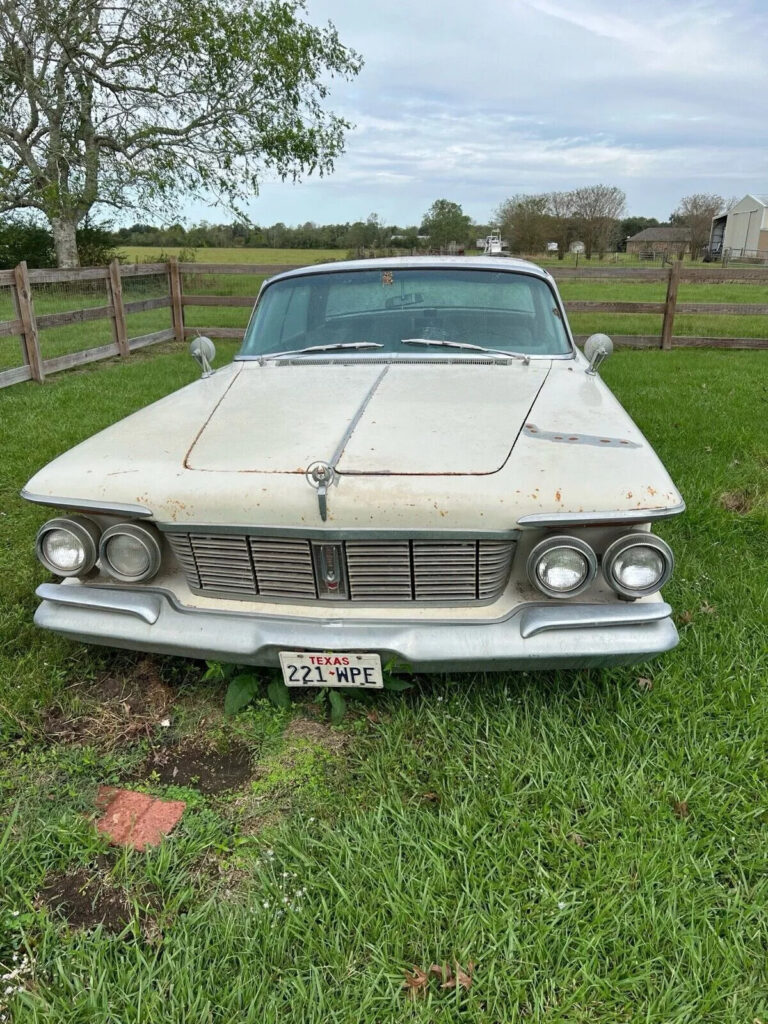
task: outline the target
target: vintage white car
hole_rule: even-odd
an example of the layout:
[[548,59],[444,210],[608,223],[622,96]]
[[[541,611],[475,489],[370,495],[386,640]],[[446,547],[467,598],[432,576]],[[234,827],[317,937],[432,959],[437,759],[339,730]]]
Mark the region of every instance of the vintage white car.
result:
[[610,339],[597,334],[578,352],[553,278],[543,269],[518,259],[425,257],[333,263],[280,274],[264,284],[235,362],[211,372],[212,344],[205,338],[192,343],[204,377],[112,426],[53,461],[28,481],[23,497],[60,510],[37,534],[37,556],[61,582],[40,585],[36,623],[79,640],[141,650],[282,668],[287,685],[381,687],[383,667],[394,661],[420,670],[527,669],[604,665],[642,660],[675,647],[678,635],[660,590],[674,569],[670,546],[650,531],[654,521],[683,512],[684,502],[651,446],[594,371],[610,349]]

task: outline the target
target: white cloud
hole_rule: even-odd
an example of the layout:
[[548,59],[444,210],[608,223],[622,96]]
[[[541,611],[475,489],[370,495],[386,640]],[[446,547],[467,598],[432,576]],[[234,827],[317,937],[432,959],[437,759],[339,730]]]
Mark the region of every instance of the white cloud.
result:
[[643,0],[474,0],[471,5],[462,0],[393,0],[376,6],[353,0],[308,0],[308,16],[317,23],[332,19],[344,41],[364,54],[367,66],[352,83],[331,82],[330,106],[356,124],[333,176],[296,185],[266,183],[251,212],[260,223],[347,220],[365,216],[374,209],[388,222],[416,223],[433,200],[441,195],[461,202],[469,214],[483,222],[503,199],[517,191],[544,191],[600,181],[624,187],[631,212],[666,217],[682,195],[692,191],[718,191],[726,195],[768,190],[768,126],[763,109],[768,82],[763,50],[768,26],[768,7],[763,0]]

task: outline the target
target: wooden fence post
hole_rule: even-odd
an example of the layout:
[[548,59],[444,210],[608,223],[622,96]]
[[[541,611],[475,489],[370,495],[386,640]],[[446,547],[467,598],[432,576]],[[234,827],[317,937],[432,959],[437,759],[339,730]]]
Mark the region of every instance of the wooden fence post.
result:
[[169,258],[169,272],[170,294],[173,327],[175,334],[175,341],[184,342],[184,318],[182,298],[182,286],[178,260],[174,255]]
[[664,316],[661,337],[661,349],[669,351],[672,347],[672,338],[681,268],[681,260],[673,260],[670,268]]
[[126,357],[130,355],[130,348],[127,337],[127,327],[124,308],[120,262],[116,258],[108,265],[108,278],[113,309],[113,336],[121,356]]
[[26,361],[30,367],[32,379],[41,384],[44,380],[44,374],[40,349],[38,331],[27,264],[25,260],[14,268],[14,294],[18,318],[21,322]]

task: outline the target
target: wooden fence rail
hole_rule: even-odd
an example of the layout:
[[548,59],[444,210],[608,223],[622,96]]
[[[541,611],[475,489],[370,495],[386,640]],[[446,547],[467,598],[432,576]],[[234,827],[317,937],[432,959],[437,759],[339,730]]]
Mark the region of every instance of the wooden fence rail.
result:
[[[200,277],[249,276],[260,280],[288,270],[299,269],[302,265],[254,264],[180,263],[173,257],[166,263],[122,265],[116,260],[104,268],[56,269],[29,269],[24,262],[12,270],[0,271],[0,294],[7,288],[13,300],[13,316],[0,322],[0,340],[15,335],[21,340],[20,365],[0,370],[0,388],[26,380],[43,382],[47,374],[116,355],[125,358],[137,349],[168,340],[180,341],[201,334],[227,339],[242,339],[244,328],[216,326],[190,326],[185,321],[186,307],[252,308],[258,288],[248,295],[186,293],[185,285]],[[768,349],[768,302],[742,303],[714,303],[678,302],[680,283],[745,283],[768,288],[768,270],[760,267],[689,267],[675,260],[667,270],[608,266],[584,268],[554,267],[549,269],[556,280],[620,280],[667,283],[665,301],[620,301],[574,300],[565,302],[570,313],[649,314],[663,316],[660,335],[612,335],[615,345],[642,348],[711,347],[733,349]],[[704,337],[673,334],[676,315],[757,315],[766,317],[766,331],[759,337]],[[103,319],[110,324],[111,341],[89,348],[43,358],[39,331],[71,325],[86,324]],[[51,312],[36,312],[34,298],[36,288],[74,284],[74,296],[103,294],[104,302],[82,308]],[[127,315],[169,308],[169,327],[130,338]],[[165,294],[126,301],[124,284],[147,276],[163,277]],[[584,336],[577,335],[576,340],[583,343]]]

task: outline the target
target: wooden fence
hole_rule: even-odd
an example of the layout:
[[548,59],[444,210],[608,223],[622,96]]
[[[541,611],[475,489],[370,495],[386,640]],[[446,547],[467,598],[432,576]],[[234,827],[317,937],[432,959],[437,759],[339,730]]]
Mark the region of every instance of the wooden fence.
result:
[[[253,307],[256,294],[193,294],[184,287],[202,275],[209,279],[218,275],[264,278],[296,267],[268,264],[179,263],[174,257],[167,263],[123,265],[114,260],[108,267],[71,270],[29,270],[24,262],[12,270],[0,271],[0,287],[9,289],[16,317],[0,321],[0,340],[16,334],[22,343],[20,365],[0,370],[0,387],[27,380],[42,382],[47,374],[107,357],[129,357],[131,352],[148,345],[205,334],[215,338],[242,339],[243,327],[191,326],[185,322],[186,307]],[[765,268],[686,266],[675,260],[669,268],[626,268],[605,266],[584,268],[555,267],[550,269],[556,280],[627,280],[643,282],[667,282],[664,302],[566,301],[568,313],[655,314],[663,316],[661,335],[612,335],[616,345],[643,348],[711,347],[733,349],[768,349],[768,302],[744,303],[694,303],[677,301],[680,281],[695,283],[748,283],[766,289],[768,278]],[[760,337],[701,337],[673,334],[677,314],[734,315],[766,315],[766,332]],[[77,324],[101,320],[109,321],[111,342],[44,358],[40,342],[40,330]],[[34,288],[74,282],[77,296],[86,293],[94,300],[103,295],[104,301],[84,308],[35,314]],[[169,309],[169,327],[131,337],[127,316],[163,308]],[[163,294],[125,301],[126,284],[152,276]]]

